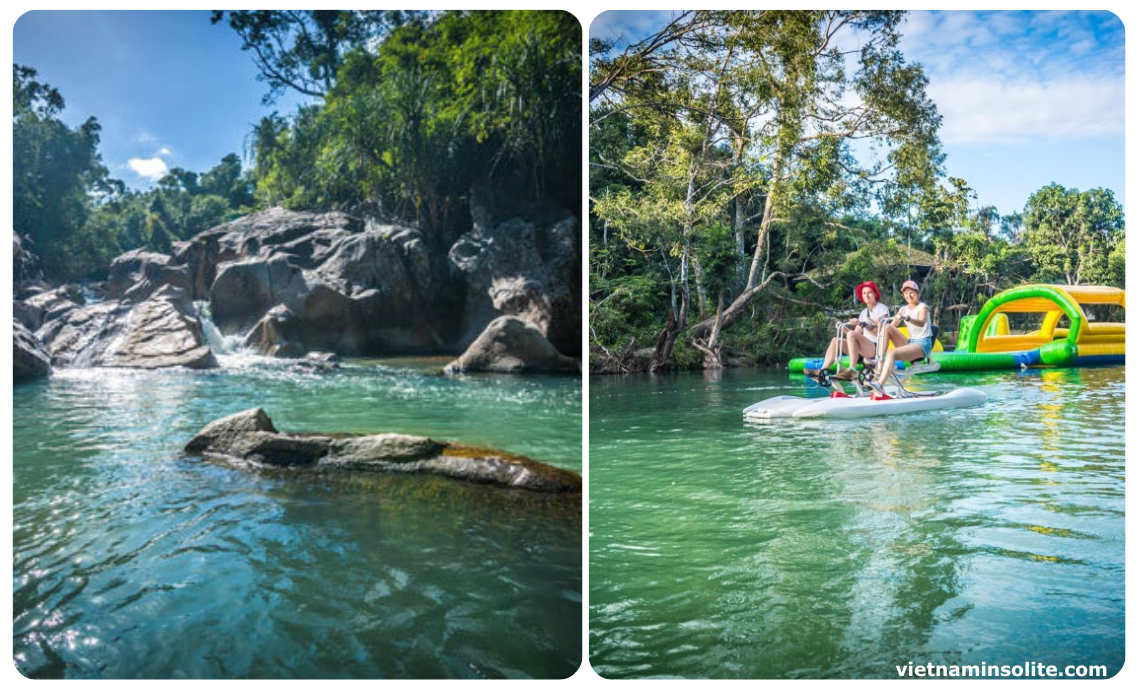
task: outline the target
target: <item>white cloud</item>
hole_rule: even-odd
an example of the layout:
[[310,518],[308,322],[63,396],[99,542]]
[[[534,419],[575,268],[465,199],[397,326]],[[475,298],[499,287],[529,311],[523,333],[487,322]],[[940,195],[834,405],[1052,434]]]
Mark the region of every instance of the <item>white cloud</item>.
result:
[[155,157],[169,156],[173,153],[167,146],[163,146],[155,153]]
[[1104,26],[1101,13],[1055,12],[918,12],[907,15],[901,47],[908,59],[920,62],[930,80],[928,91],[943,117],[942,138],[946,143],[965,144],[1026,143],[1070,139],[1124,136],[1123,33]]
[[141,158],[130,158],[127,165],[138,175],[153,181],[157,181],[167,174],[169,170],[164,160],[157,156],[145,159]]
[[945,142],[957,144],[992,144],[1080,138],[1118,137],[1124,134],[1124,109],[1123,84],[1114,78],[1055,80],[1047,82],[1016,81],[987,77],[932,80],[928,92],[938,105],[943,121],[941,136]]

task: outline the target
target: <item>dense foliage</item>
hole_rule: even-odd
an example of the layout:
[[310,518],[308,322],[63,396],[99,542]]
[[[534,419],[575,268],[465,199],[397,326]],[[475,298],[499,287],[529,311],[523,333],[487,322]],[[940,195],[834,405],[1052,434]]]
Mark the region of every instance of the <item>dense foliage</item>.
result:
[[109,176],[98,155],[100,125],[94,117],[78,128],[70,128],[57,117],[65,104],[59,92],[37,81],[35,69],[14,66],[15,229],[41,261],[49,280],[77,280],[103,276],[111,257],[138,246],[166,252],[173,243],[236,216],[274,205],[311,210],[338,209],[363,210],[454,236],[470,228],[474,204],[491,216],[581,208],[581,28],[574,16],[560,12],[447,12],[251,11],[213,14],[240,35],[268,87],[267,101],[289,88],[312,98],[293,115],[270,114],[256,124],[248,140],[248,169],[235,153],[202,174],[174,168],[151,191],[132,191]]
[[469,197],[473,188],[509,190],[511,201],[487,200],[493,206],[523,207],[544,202],[575,210],[580,203],[581,100],[580,29],[576,19],[562,12],[454,12],[403,23],[390,31],[374,49],[364,44],[344,53],[335,84],[320,104],[303,108],[290,120],[274,115],[259,122],[253,142],[258,199],[261,203],[311,209],[368,204],[389,215],[439,231],[469,225]]
[[[617,54],[611,43],[591,43],[590,182],[590,336],[595,370],[717,367],[734,362],[776,362],[818,350],[835,318],[859,309],[850,289],[870,277],[887,290],[889,303],[902,301],[896,289],[907,277],[919,280],[939,322],[949,331],[996,291],[1030,281],[1124,285],[1124,212],[1109,190],[1076,191],[1051,183],[1032,195],[1023,212],[1002,217],[993,207],[978,207],[967,181],[947,175],[937,133],[942,120],[926,93],[922,66],[907,62],[898,48],[900,12],[696,11],[678,14],[666,28]],[[852,149],[855,141],[876,143],[872,157],[866,147]]]

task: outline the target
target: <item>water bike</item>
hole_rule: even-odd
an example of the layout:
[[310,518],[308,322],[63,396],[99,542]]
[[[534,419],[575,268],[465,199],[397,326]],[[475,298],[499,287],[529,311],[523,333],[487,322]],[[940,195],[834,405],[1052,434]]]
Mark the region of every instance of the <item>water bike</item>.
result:
[[[820,385],[832,391],[829,398],[815,398],[792,396],[779,396],[756,403],[744,409],[743,416],[749,420],[767,420],[779,418],[842,418],[847,419],[962,407],[983,404],[987,397],[982,391],[971,388],[957,388],[945,393],[934,391],[911,391],[906,388],[906,381],[915,374],[937,372],[941,366],[925,358],[912,362],[909,367],[892,372],[889,384],[884,385],[871,380],[874,368],[885,358],[890,339],[884,328],[891,318],[882,318],[878,326],[880,338],[875,360],[865,363],[860,355],[849,355],[849,362],[855,369],[842,378],[822,369],[812,376]],[[852,329],[846,324],[837,321],[837,363],[841,361],[845,340],[845,330]],[[848,394],[842,385],[842,380],[853,383],[855,395]]]

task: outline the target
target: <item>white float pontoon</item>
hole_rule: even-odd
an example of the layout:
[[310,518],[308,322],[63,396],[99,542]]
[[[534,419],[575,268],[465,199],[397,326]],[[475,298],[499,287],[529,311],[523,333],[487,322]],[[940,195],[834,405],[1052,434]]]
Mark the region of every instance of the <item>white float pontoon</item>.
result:
[[[820,383],[834,389],[830,398],[812,398],[784,395],[758,402],[744,409],[743,416],[749,420],[766,420],[782,418],[842,418],[846,419],[963,407],[986,403],[986,394],[974,388],[958,388],[943,394],[933,391],[914,392],[905,389],[905,381],[912,375],[937,371],[939,367],[938,363],[914,364],[907,369],[892,375],[893,384],[887,387],[875,386],[877,392],[871,393],[865,392],[859,379],[854,382],[856,397],[848,396],[840,384],[825,378]],[[837,335],[840,339],[838,361],[842,354],[842,323],[837,323]]]

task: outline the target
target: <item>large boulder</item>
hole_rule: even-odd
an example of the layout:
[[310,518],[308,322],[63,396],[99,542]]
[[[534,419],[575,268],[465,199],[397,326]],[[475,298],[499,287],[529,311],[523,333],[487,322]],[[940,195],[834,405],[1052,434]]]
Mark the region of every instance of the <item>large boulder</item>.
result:
[[18,383],[48,376],[50,372],[50,359],[42,345],[32,332],[20,322],[13,319],[13,354],[14,382]]
[[392,433],[365,435],[290,434],[279,432],[262,408],[254,408],[211,422],[185,446],[185,452],[216,460],[233,461],[265,467],[327,472],[343,470],[391,474],[435,474],[471,482],[542,492],[581,493],[581,477],[576,473],[503,452],[438,441],[429,438]]
[[[516,218],[498,224],[490,214],[473,215],[474,229],[461,236],[449,231],[426,232],[400,224],[381,224],[342,212],[310,213],[273,208],[210,229],[175,245],[171,255],[136,250],[115,259],[105,291],[111,306],[85,307],[65,323],[36,315],[35,306],[19,307],[24,322],[54,324],[44,343],[53,350],[57,332],[75,333],[79,324],[98,320],[114,327],[123,322],[122,314],[146,302],[168,287],[184,292],[189,301],[209,301],[209,316],[222,335],[234,336],[265,354],[296,357],[315,350],[353,356],[452,352],[466,348],[495,317],[516,316],[533,325],[563,353],[575,356],[580,352],[579,252],[580,227],[574,217],[534,224]],[[97,347],[67,349],[56,363],[71,363],[78,351],[98,352]],[[544,211],[542,219],[557,219]]]
[[13,310],[14,316],[30,330],[37,331],[44,323],[55,320],[84,304],[82,288],[78,285],[68,284],[49,290],[40,292],[24,299],[14,301]]
[[312,351],[329,351],[350,355],[432,352],[453,347],[459,294],[449,280],[446,261],[419,230],[399,225],[373,224],[343,213],[314,214],[273,208],[204,232],[175,248],[174,261],[186,266],[194,298],[210,300],[212,319],[222,333],[243,335],[246,343],[269,355],[294,356]]
[[107,366],[145,368],[175,367],[206,368],[217,366],[216,359],[206,342],[201,326],[186,290],[165,285],[142,303],[108,301],[77,308],[43,325],[37,334],[51,355],[52,363],[57,366]]
[[177,263],[170,255],[137,249],[119,256],[112,261],[106,288],[106,299],[124,300],[138,303],[145,300],[164,286],[175,286],[192,293],[192,283],[190,271],[186,265]]
[[577,220],[572,216],[552,224],[536,225],[521,219],[512,219],[490,228],[477,224],[472,231],[462,236],[450,249],[449,261],[465,277],[467,292],[464,331],[465,341],[470,342],[496,317],[507,315],[516,316],[533,325],[561,351],[574,355],[580,354],[580,234]]
[[444,368],[446,373],[479,372],[517,373],[522,372],[571,373],[580,371],[578,364],[574,359],[561,354],[536,326],[514,316],[502,316],[491,322],[482,333],[460,357]]

